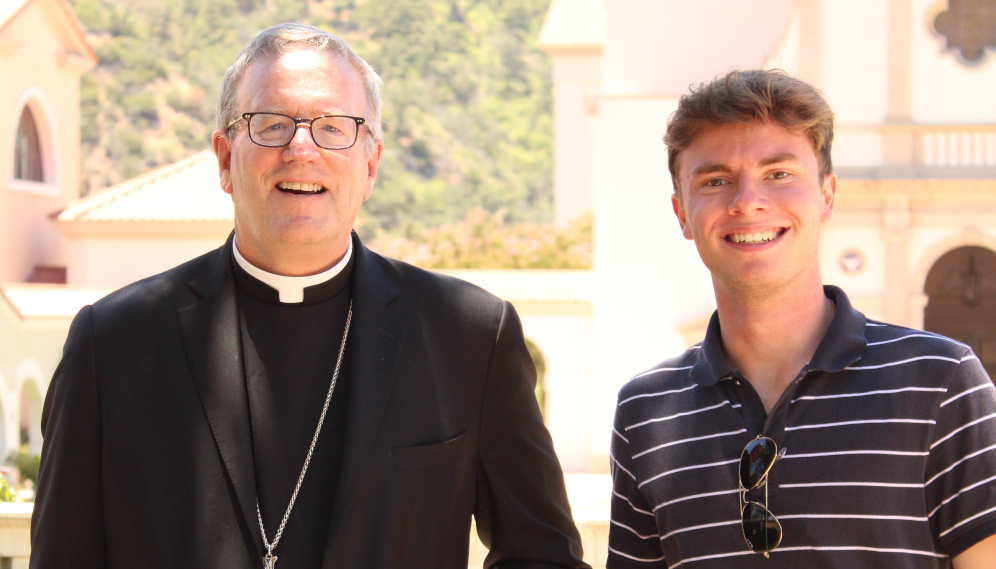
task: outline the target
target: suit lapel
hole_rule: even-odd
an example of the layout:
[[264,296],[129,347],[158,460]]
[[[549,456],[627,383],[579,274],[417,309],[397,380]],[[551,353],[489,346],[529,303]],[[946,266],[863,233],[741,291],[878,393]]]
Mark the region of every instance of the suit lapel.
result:
[[398,296],[398,292],[385,273],[380,260],[362,245],[354,234],[354,250],[357,254],[353,286],[354,320],[349,339],[350,344],[351,369],[347,434],[343,454],[343,463],[331,519],[325,559],[322,567],[332,568],[336,537],[350,509],[357,486],[361,481],[380,430],[396,377],[398,361],[402,352],[409,324],[408,320],[387,307]]
[[[201,298],[198,302],[177,310],[187,356],[200,398],[222,460],[235,493],[248,530],[252,534],[257,526],[256,513],[256,493],[250,423],[239,328],[236,293],[230,267],[232,238],[225,246],[217,250],[215,256],[190,284],[191,289]],[[260,557],[263,553],[260,540],[253,534],[253,542]]]

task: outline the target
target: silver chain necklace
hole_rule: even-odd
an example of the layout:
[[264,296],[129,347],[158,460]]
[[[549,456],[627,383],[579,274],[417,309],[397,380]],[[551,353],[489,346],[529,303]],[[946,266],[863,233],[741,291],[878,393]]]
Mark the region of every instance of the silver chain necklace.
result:
[[335,388],[343,357],[347,338],[350,327],[352,312],[352,300],[351,300],[341,344],[329,390],[319,419],[318,424],[296,485],[282,520],[272,542],[268,542],[260,510],[258,496],[256,501],[258,521],[264,546],[267,550],[267,554],[263,559],[266,569],[275,569],[276,556],[272,553],[281,538],[290,515],[294,506],[311,460]]

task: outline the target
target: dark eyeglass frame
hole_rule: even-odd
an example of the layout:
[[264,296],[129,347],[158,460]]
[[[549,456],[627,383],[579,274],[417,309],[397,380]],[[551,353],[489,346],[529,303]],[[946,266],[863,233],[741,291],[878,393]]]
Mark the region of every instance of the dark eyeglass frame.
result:
[[[359,135],[360,127],[366,123],[366,118],[346,115],[324,115],[310,119],[304,118],[296,118],[281,113],[267,112],[248,112],[242,114],[228,124],[226,130],[230,130],[237,123],[242,120],[246,120],[247,124],[247,130],[250,140],[254,143],[260,146],[272,148],[284,147],[290,144],[294,137],[297,127],[302,124],[307,124],[309,132],[313,141],[318,147],[330,150],[342,150],[350,148],[355,145]],[[294,130],[287,142],[280,144],[265,144],[258,141],[253,137],[251,122],[252,117],[258,115],[268,115],[284,117],[290,119],[294,122]],[[356,129],[352,142],[346,146],[336,146],[334,147],[324,146],[318,142],[314,134],[313,127],[313,123],[324,118],[346,118],[354,120],[356,124]]]
[[[768,492],[767,477],[776,462],[785,456],[787,449],[778,450],[775,440],[759,436],[746,445],[741,456],[738,480],[741,515],[741,527],[745,541],[751,550],[769,557],[769,552],[778,547],[782,538],[782,528],[780,522],[768,509]],[[746,499],[746,493],[762,485],[765,489],[765,501],[764,505]],[[759,448],[760,454],[754,454]]]

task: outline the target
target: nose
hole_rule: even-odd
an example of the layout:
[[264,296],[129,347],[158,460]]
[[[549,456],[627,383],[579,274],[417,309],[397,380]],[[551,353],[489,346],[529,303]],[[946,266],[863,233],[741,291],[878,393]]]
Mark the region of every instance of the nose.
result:
[[296,124],[295,134],[285,148],[284,155],[289,159],[311,159],[318,155],[318,147],[315,143],[312,137],[309,125],[304,123]]
[[755,180],[748,176],[742,176],[737,181],[736,186],[729,203],[728,210],[731,215],[741,214],[742,215],[765,211],[768,209],[768,202],[762,186]]

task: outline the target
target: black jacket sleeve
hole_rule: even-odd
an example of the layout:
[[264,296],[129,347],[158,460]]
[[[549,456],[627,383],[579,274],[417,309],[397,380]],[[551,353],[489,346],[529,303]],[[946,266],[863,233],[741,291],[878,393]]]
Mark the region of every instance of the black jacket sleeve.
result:
[[490,361],[481,417],[478,482],[478,495],[475,510],[479,537],[490,549],[484,568],[589,568],[583,561],[579,534],[572,518],[560,465],[553,448],[552,440],[545,426],[534,394],[535,370],[524,341],[520,320],[511,304],[506,301]]
[[35,505],[31,523],[31,569],[69,568],[86,569],[107,567],[103,531],[101,456],[102,452],[101,422],[96,379],[91,306],[81,310],[72,323],[64,349],[63,357],[55,372],[46,396],[42,418],[42,431],[45,442],[42,452]]

